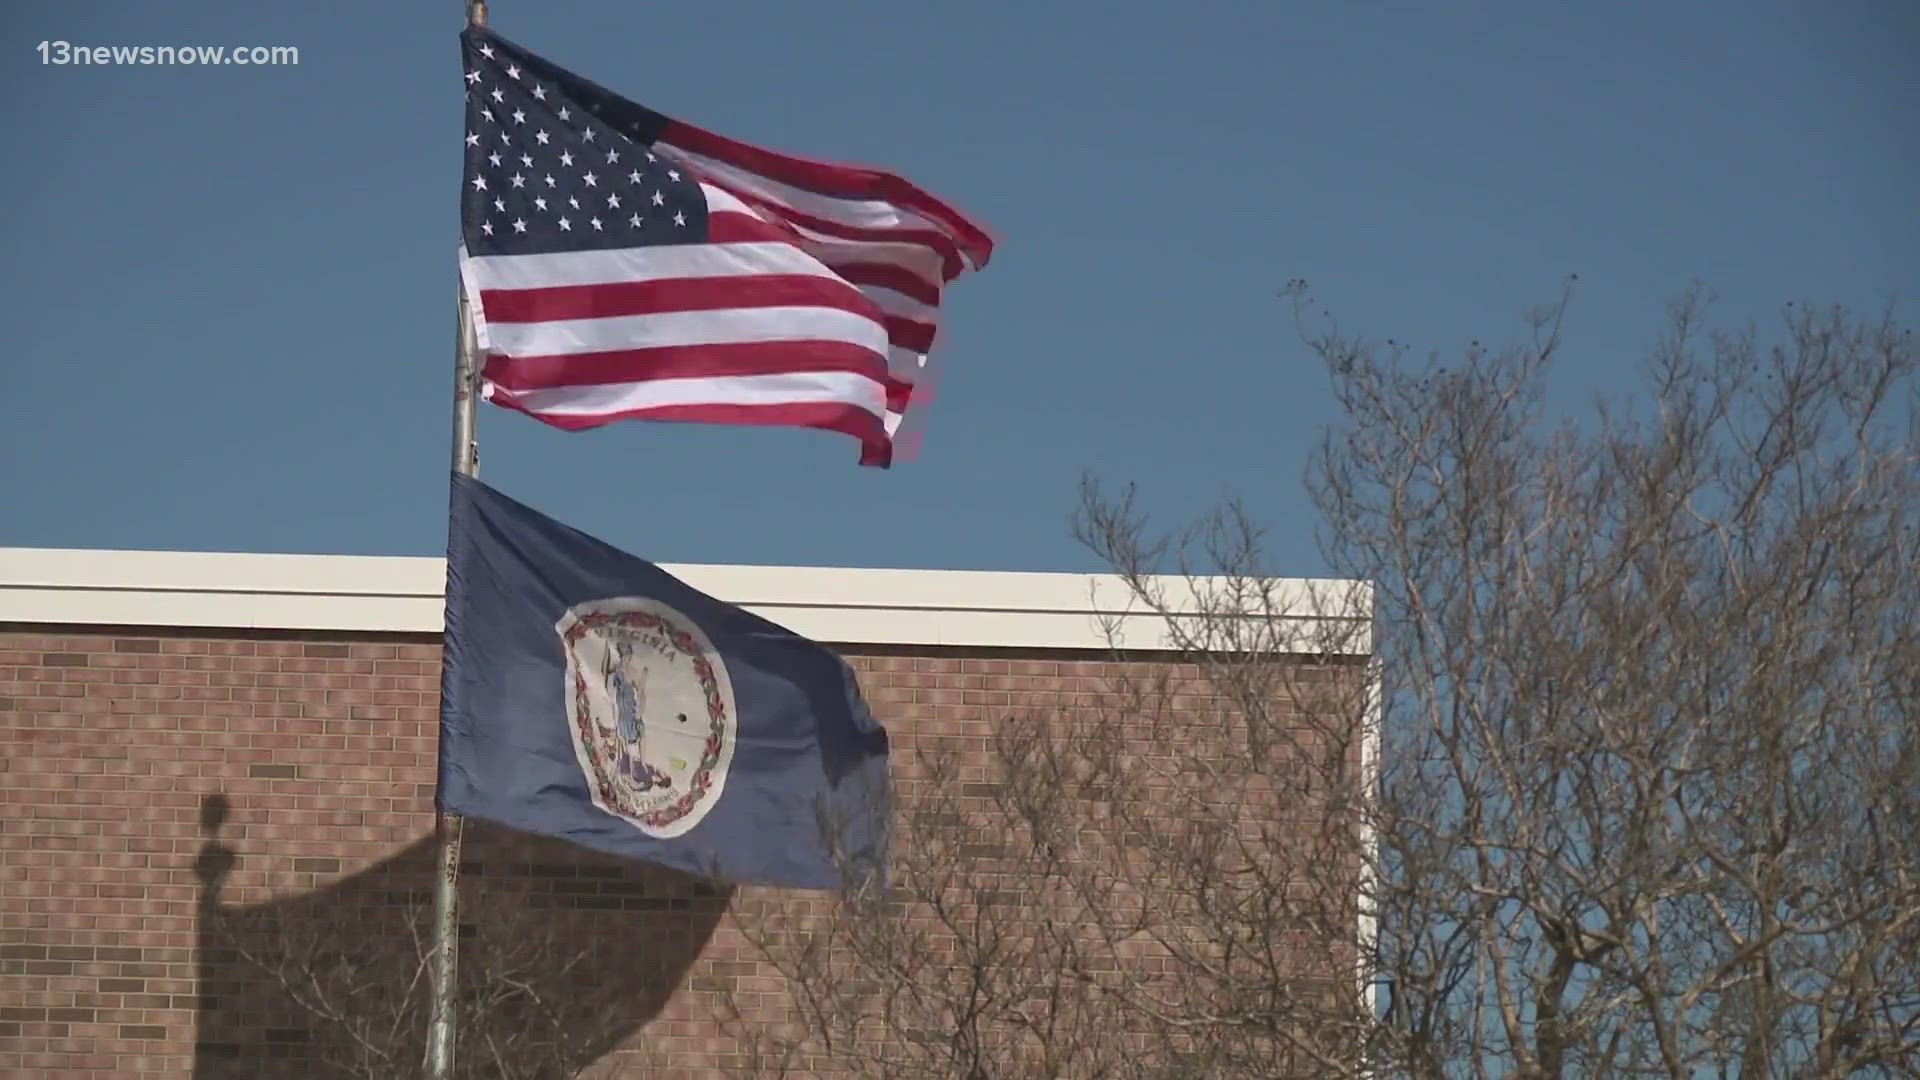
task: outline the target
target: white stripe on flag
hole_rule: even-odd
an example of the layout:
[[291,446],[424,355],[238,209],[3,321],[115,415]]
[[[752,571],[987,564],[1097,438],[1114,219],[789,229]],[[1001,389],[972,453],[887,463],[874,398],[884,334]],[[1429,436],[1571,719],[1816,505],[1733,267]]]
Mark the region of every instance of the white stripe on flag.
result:
[[928,356],[902,347],[892,347],[888,353],[888,363],[889,373],[894,377],[910,383],[917,382],[923,375],[928,363]]
[[883,325],[862,316],[837,309],[814,307],[760,307],[678,312],[532,323],[494,323],[490,329],[493,351],[510,356],[547,356],[692,345],[722,345],[782,341],[838,341],[866,348],[883,357],[889,354],[889,340]]
[[945,235],[951,235],[941,224],[886,201],[828,196],[805,190],[671,144],[664,144],[670,153],[720,182],[806,215],[853,227],[881,229],[894,228],[924,229]]
[[945,261],[934,249],[906,242],[857,240],[828,236],[788,222],[787,226],[799,236],[798,244],[809,254],[828,266],[866,263],[896,266],[909,271],[935,289],[945,288]]
[[[937,290],[944,286],[944,259],[939,253],[923,245],[907,241],[861,240],[829,236],[780,218],[777,223],[792,230],[802,238],[801,245],[811,257],[829,266],[835,263],[874,263],[897,266],[910,271]],[[730,192],[703,182],[701,186],[711,213],[738,213],[769,222],[769,212],[749,205]]]
[[919,322],[937,326],[939,322],[938,308],[882,286],[866,285],[856,285],[855,287],[886,314],[893,315]]
[[511,396],[523,407],[538,412],[566,416],[596,416],[675,406],[847,403],[882,417],[886,415],[884,387],[869,378],[845,372],[808,373],[659,380],[637,383],[557,387],[515,392]]
[[769,274],[838,277],[830,268],[790,244],[775,241],[723,244],[669,245],[590,251],[467,258],[465,262],[480,289],[501,290],[632,283],[685,278],[739,277]]

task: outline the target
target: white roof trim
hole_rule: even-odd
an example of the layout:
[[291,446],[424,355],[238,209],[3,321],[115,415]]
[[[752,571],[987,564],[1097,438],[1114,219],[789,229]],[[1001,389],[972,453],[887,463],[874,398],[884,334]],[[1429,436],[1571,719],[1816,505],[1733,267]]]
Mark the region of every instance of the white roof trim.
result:
[[[0,548],[0,623],[23,623],[430,633],[442,631],[445,566],[442,558]],[[810,638],[830,643],[1104,649],[1110,645],[1104,626],[1115,625],[1125,648],[1152,649],[1167,647],[1165,620],[1138,610],[1125,584],[1113,576],[1051,573],[663,564],[663,568],[699,590],[744,607]],[[1367,618],[1372,592],[1365,584],[1323,579],[1287,579],[1273,582],[1279,611],[1303,642],[1336,608],[1319,598],[1346,595],[1355,619],[1338,618],[1350,627]],[[1194,582],[1161,578],[1168,595],[1189,598],[1179,609],[1193,611]],[[1364,633],[1350,636],[1342,651],[1362,655],[1369,645]]]

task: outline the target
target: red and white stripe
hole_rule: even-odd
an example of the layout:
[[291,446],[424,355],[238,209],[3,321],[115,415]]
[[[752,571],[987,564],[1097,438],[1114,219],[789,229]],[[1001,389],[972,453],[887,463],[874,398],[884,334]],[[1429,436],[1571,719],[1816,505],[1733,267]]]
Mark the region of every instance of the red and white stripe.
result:
[[483,354],[484,397],[563,429],[580,430],[626,419],[814,427],[843,432],[861,440],[861,464],[885,466],[893,459],[893,440],[937,336],[940,298],[946,282],[987,264],[993,242],[978,226],[896,175],[783,156],[673,122],[652,148],[696,176],[709,206],[709,243],[516,256],[462,256],[461,265]]

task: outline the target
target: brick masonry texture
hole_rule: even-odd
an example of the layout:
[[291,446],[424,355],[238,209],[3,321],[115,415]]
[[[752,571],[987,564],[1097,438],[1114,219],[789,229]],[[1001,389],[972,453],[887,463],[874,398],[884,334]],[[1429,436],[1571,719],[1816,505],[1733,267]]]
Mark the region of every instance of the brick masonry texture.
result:
[[[322,1074],[300,1065],[324,1036],[250,953],[299,934],[338,953],[361,950],[359,1004],[403,989],[417,966],[406,927],[369,932],[380,911],[419,910],[431,889],[438,637],[0,626],[0,1076],[180,1078]],[[723,1076],[729,1050],[715,1002],[728,991],[765,989],[779,977],[756,961],[732,917],[764,889],[734,893],[562,845],[468,825],[462,898],[467,941],[493,940],[488,926],[534,924],[580,962],[543,993],[589,995],[602,1014],[595,1045],[644,1044],[651,1078]],[[939,739],[983,746],[996,713],[1048,706],[1110,675],[1113,662],[1074,652],[918,649],[843,647],[900,754]],[[462,975],[528,958],[487,957],[478,945],[462,949]]]

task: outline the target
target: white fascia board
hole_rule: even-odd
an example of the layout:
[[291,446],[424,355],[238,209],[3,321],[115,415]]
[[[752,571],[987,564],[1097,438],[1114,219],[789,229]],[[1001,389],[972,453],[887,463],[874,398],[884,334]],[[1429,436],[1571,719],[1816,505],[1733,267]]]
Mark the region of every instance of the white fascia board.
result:
[[[0,623],[24,623],[425,633],[442,630],[445,564],[442,558],[0,548]],[[1165,618],[1143,609],[1123,580],[1107,575],[1053,573],[663,564],[663,569],[703,592],[741,606],[809,638],[832,643],[1090,649],[1157,649],[1169,647]],[[1285,637],[1302,642],[1340,636],[1340,652],[1365,654],[1372,592],[1365,583],[1320,579],[1286,579],[1270,582],[1270,607],[1285,624]],[[1170,610],[1196,613],[1221,607],[1203,598],[1220,583],[1163,577],[1152,581]],[[1325,636],[1331,620],[1357,632]]]

